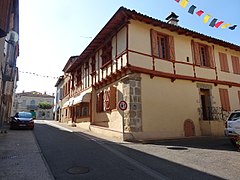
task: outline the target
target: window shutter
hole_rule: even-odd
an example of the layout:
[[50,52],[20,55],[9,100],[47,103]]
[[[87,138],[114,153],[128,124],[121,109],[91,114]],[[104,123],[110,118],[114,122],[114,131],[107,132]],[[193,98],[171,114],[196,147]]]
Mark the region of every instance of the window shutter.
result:
[[157,35],[157,31],[156,31],[152,29],[151,28],[150,34],[151,32],[151,40],[152,50],[151,48],[152,52],[152,55],[156,57],[158,57],[159,56],[158,51],[158,46]]
[[221,71],[229,72],[229,69],[227,59],[227,55],[224,53],[219,52],[219,59],[220,63]]
[[208,46],[208,51],[209,59],[209,63],[211,68],[215,68],[214,57],[213,50],[212,46]]
[[175,54],[174,41],[174,37],[173,36],[169,36],[168,39],[169,53],[169,59],[171,60],[175,60]]
[[220,97],[221,105],[223,109],[223,110],[228,111],[230,111],[231,110],[230,105],[229,97],[227,89],[219,89]]
[[116,109],[116,89],[117,91],[116,87],[112,86],[110,88],[110,109],[113,110],[111,109]]
[[240,69],[239,58],[235,56],[231,56],[232,60],[233,72],[235,74],[240,74]]
[[199,46],[198,43],[197,43],[192,40],[191,44],[192,46],[193,55],[194,61],[196,65],[201,65],[200,60],[199,50]]

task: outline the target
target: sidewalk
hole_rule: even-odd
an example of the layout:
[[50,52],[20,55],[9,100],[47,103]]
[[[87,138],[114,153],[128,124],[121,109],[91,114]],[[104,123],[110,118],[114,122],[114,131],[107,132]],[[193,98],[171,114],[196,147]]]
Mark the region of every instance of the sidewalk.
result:
[[[29,130],[9,130],[9,126],[5,126],[4,128],[0,130],[0,179],[3,180],[53,180],[54,178],[43,156],[33,133],[33,131]],[[97,138],[97,134],[88,130],[78,127],[73,127],[65,123],[59,123],[58,121],[40,120],[36,120],[35,124],[36,123],[44,123],[54,127],[63,129],[71,132],[80,133],[88,138],[95,139],[100,139],[103,141],[110,141],[114,142],[123,143],[123,141],[119,139],[105,136],[101,135],[101,138]]]
[[40,149],[37,143],[34,135],[31,130],[10,130],[6,127],[7,133],[0,133],[0,179],[3,180],[44,180],[52,180],[54,179],[44,159]]
[[78,132],[82,134],[83,135],[88,136],[88,137],[105,141],[105,140],[108,141],[118,143],[129,143],[131,142],[124,141],[121,139],[116,137],[108,136],[107,136],[103,134],[99,134],[99,133],[88,130],[88,129],[77,126],[74,126],[74,127],[66,123],[60,123],[57,121],[51,120],[38,120],[38,123],[41,123],[41,121],[44,123],[45,123],[57,128],[63,128],[61,129],[66,130],[72,132]]

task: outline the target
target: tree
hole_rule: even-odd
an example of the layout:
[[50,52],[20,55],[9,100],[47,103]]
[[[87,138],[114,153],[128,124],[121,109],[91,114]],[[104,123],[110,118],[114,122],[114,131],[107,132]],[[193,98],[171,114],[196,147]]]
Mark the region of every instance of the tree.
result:
[[45,109],[51,109],[52,107],[52,105],[50,103],[46,102],[39,102],[38,107],[41,109],[47,110]]

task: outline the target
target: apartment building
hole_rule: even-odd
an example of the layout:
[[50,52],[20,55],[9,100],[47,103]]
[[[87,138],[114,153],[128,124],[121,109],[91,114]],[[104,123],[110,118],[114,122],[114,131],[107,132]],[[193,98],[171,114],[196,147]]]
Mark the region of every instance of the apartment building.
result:
[[[119,137],[125,140],[135,140],[156,139],[177,138],[208,135],[215,136],[223,135],[224,121],[230,110],[239,109],[240,103],[240,47],[231,43],[192,31],[177,25],[177,17],[172,14],[167,18],[168,22],[164,22],[131,10],[121,7],[79,56],[70,58],[64,68],[63,98],[62,117],[64,122],[69,122],[107,135]],[[123,109],[118,104],[123,101],[127,103]]]
[[[45,93],[43,94],[39,92],[33,91],[29,92],[16,93],[15,95],[12,112],[12,115],[15,115],[16,112],[22,112],[20,111],[30,112],[34,115],[36,119],[41,119],[52,120],[54,119],[53,115],[54,99],[55,98],[53,95],[49,95]],[[51,108],[49,109],[44,109],[39,107],[39,103],[40,103],[43,102],[51,105]]]

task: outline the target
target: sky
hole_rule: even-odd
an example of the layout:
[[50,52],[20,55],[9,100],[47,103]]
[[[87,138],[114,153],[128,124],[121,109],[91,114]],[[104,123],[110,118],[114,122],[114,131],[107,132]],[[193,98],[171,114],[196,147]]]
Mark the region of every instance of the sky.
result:
[[[71,56],[80,55],[87,46],[119,8],[123,6],[129,9],[134,10],[148,16],[164,21],[167,16],[172,12],[176,13],[179,17],[179,26],[210,36],[222,40],[235,44],[240,46],[240,0],[189,0],[188,5],[184,8],[174,0],[20,0],[20,8],[19,12],[20,20],[19,44],[20,48],[20,54],[17,60],[17,65],[19,69],[19,80],[17,84],[17,92],[37,91],[43,93],[51,94],[56,93],[55,85],[59,76],[63,75],[63,69],[68,60]],[[237,25],[236,30],[209,27],[209,23],[203,23],[203,19],[206,14],[211,15],[211,19],[216,18],[232,25]],[[203,10],[205,14],[199,17],[195,14],[191,14],[187,12],[191,5],[196,5],[196,10]]]

